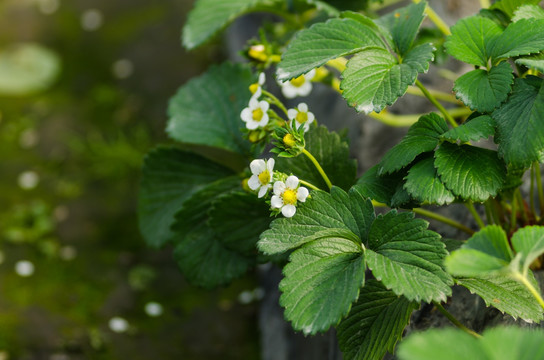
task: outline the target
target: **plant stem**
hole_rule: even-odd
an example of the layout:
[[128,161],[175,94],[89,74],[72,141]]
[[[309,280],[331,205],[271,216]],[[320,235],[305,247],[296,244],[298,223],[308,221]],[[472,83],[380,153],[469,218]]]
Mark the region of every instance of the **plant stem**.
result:
[[512,277],[516,280],[522,283],[529,291],[537,301],[544,310],[544,301],[540,293],[535,288],[527,278],[528,277],[524,276],[519,272],[514,272],[513,274],[512,272]]
[[531,211],[537,222],[539,221],[539,217],[537,216],[536,211],[534,197],[534,190],[535,174],[535,170],[534,163],[532,167],[531,165],[530,182],[530,196],[529,194],[530,200],[530,207]]
[[488,224],[497,224],[494,219],[490,204],[486,201],[484,204],[484,207]]
[[[428,4],[425,9],[425,12],[429,18],[437,27],[443,34],[447,36],[451,35],[451,32],[448,25],[445,22]],[[415,3],[418,3],[422,0],[411,0]]]
[[490,7],[490,5],[491,5],[489,0],[480,0],[480,5],[482,9],[486,9]]
[[477,212],[472,202],[473,201],[469,201],[465,203],[465,205],[468,209],[471,214],[472,214],[478,225],[481,228],[485,227],[485,225],[481,218]]
[[517,202],[515,198],[512,199],[511,209],[510,228],[511,231],[514,231],[516,226],[517,216],[516,218],[517,210]]
[[305,156],[312,162],[322,177],[330,190],[332,188],[332,184],[324,171],[319,163],[312,154],[305,149],[301,150]]
[[533,165],[535,171],[537,186],[537,190],[539,199],[540,213],[540,217],[544,217],[544,194],[542,186],[542,182],[540,170],[540,167],[536,161]]
[[416,85],[423,93],[429,100],[434,105],[435,105],[454,128],[458,126],[458,125],[454,119],[451,115],[436,99],[425,87],[420,81],[416,79],[415,83]]
[[[373,112],[366,115],[371,117],[389,126],[398,127],[407,127],[413,125],[419,118],[425,114],[399,115],[392,114],[387,111],[388,110],[384,110],[379,113]],[[455,108],[450,111],[451,115],[455,117],[460,117],[469,115],[473,112],[467,108]]]
[[460,230],[470,235],[474,235],[474,231],[471,229],[462,224],[450,219],[446,217],[432,212],[421,208],[416,208],[412,209],[412,211],[417,214],[436,220],[451,226]]
[[477,338],[481,338],[481,335],[470,329],[465,326],[450,313],[439,303],[435,301],[433,301],[433,303],[438,310],[456,326],[460,329],[473,336]]
[[270,102],[270,103],[275,105],[282,110],[285,114],[287,117],[287,110],[283,104],[276,96],[269,92],[263,89],[262,92],[262,94],[269,98]]
[[319,188],[312,184],[306,181],[299,179],[299,182],[303,185],[314,190],[320,190]]
[[518,202],[518,204],[520,208],[520,212],[525,223],[528,223],[529,218],[529,214],[527,213],[526,204],[523,199],[519,188],[517,188],[514,193],[515,198]]
[[[462,104],[453,94],[443,92],[436,90],[428,89],[429,93],[434,96],[437,100],[440,100],[459,105],[463,105]],[[418,88],[414,86],[409,86],[406,93],[413,95],[426,97],[424,93]]]

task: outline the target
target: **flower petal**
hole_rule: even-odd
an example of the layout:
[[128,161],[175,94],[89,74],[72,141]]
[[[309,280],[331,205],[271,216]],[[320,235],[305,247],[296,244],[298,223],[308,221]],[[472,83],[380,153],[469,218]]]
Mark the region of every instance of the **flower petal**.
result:
[[269,171],[272,177],[272,175],[273,170],[275,163],[275,159],[273,158],[271,158],[267,160],[267,168]]
[[282,91],[283,96],[289,99],[291,99],[297,97],[298,93],[298,92],[297,88],[293,86],[289,83],[285,84],[283,84],[281,89]]
[[316,73],[316,69],[313,69],[306,74],[304,76],[306,80],[310,80],[313,79]]
[[290,205],[290,204],[282,207],[281,211],[284,216],[288,218],[293,217],[296,212],[296,208],[294,205]]
[[297,191],[297,200],[303,202],[305,202],[306,198],[308,197],[309,193],[308,189],[304,187],[299,187],[299,189]]
[[264,71],[263,73],[262,71],[259,75],[258,79],[258,83],[259,85],[263,85],[264,84],[266,79]]
[[243,121],[246,122],[252,119],[252,111],[250,108],[246,107],[241,112],[240,116]]
[[265,160],[261,159],[255,159],[250,163],[250,167],[252,174],[257,175],[258,175],[265,170],[266,170],[266,164]]
[[252,175],[248,181],[248,185],[251,190],[257,190],[261,185],[257,175]]
[[249,109],[254,110],[258,108],[259,106],[259,102],[255,97],[251,97],[249,103]]
[[285,186],[290,189],[295,189],[297,188],[299,183],[299,179],[296,176],[292,175],[286,179]]
[[315,119],[315,117],[313,113],[311,112],[307,112],[307,119],[306,123],[312,123]]
[[295,119],[298,113],[299,112],[295,109],[288,109],[287,114],[287,115],[289,119],[290,120],[291,120]]
[[261,198],[268,192],[269,186],[265,186],[267,185],[263,186],[259,189],[258,196],[258,198]]
[[280,208],[283,206],[283,202],[280,196],[273,195],[271,199],[271,207],[274,208]]
[[250,130],[254,130],[258,128],[260,124],[252,119],[246,122],[246,128]]
[[274,183],[273,190],[274,194],[279,196],[282,195],[286,188],[286,184],[281,181],[277,181]]
[[303,103],[299,103],[297,107],[300,112],[304,112],[304,113],[308,112],[308,107],[306,103],[302,102]]
[[266,113],[268,110],[270,106],[270,105],[267,101],[263,100],[259,102],[259,106],[263,112],[264,113]]
[[312,85],[310,81],[306,82],[299,87],[298,88],[298,95],[302,97],[308,96],[311,92],[312,88]]
[[268,124],[269,120],[269,117],[267,113],[264,113],[261,119],[258,123],[259,127],[264,127]]

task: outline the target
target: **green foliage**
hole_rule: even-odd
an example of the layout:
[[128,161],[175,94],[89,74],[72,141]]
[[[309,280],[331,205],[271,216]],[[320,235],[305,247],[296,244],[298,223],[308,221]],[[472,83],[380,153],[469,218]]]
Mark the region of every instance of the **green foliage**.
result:
[[366,197],[391,206],[391,200],[399,188],[402,189],[402,183],[403,179],[406,174],[403,171],[390,174],[377,175],[381,164],[377,164],[365,172],[357,181],[359,191]]
[[426,203],[442,205],[451,203],[456,199],[453,193],[447,189],[440,179],[434,166],[434,160],[432,157],[428,157],[413,165],[408,172],[408,173],[404,187],[411,196],[422,204]]
[[539,54],[523,57],[521,57],[515,60],[515,63],[518,64],[523,65],[529,68],[539,70],[537,71],[544,72],[544,53],[539,53]]
[[530,19],[521,19],[518,21],[510,24],[501,35],[494,38],[490,43],[492,47],[491,54],[494,64],[499,60],[521,55],[526,55],[541,52],[544,48],[544,38],[541,36],[544,31],[544,20]]
[[518,8],[527,5],[536,5],[541,1],[537,0],[500,0],[491,5],[490,9],[496,9],[500,10],[506,14],[510,17],[512,17]]
[[481,139],[486,139],[495,134],[494,122],[492,117],[488,115],[481,115],[467,121],[463,124],[455,128],[449,130],[440,136],[442,139],[454,142],[460,141],[463,143],[480,140]]
[[387,289],[379,282],[375,280],[368,280],[362,289],[357,302],[353,306],[347,318],[341,321],[337,328],[339,346],[345,356],[350,359],[365,360],[381,360],[388,350],[392,354],[396,342],[401,338],[404,328],[408,324],[412,311],[419,307],[418,303],[408,301],[404,296],[398,296],[393,292]]
[[544,253],[544,227],[538,226],[529,226],[518,230],[513,235],[511,240],[514,250],[520,255],[518,259],[521,272],[526,273],[528,272],[531,265],[536,259]]
[[544,19],[544,9],[537,5],[522,5],[514,12],[514,16],[513,16],[511,21],[516,22],[522,19],[532,19],[530,18],[539,19]]

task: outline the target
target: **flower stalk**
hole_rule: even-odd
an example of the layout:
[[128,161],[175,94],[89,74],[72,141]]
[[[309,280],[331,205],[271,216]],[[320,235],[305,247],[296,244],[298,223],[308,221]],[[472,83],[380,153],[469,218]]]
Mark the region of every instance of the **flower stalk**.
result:
[[302,152],[314,165],[324,180],[330,190],[332,188],[332,184],[328,177],[319,163],[312,154],[305,149],[303,149]]

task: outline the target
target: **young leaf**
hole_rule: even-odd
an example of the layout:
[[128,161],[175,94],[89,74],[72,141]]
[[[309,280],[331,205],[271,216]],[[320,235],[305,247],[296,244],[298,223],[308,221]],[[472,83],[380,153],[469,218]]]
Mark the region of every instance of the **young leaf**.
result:
[[357,13],[350,13],[348,17],[340,19],[331,19],[324,23],[316,23],[308,29],[300,31],[291,41],[278,66],[277,75],[279,80],[287,80],[298,76],[324,64],[328,61],[339,57],[355,53],[369,47],[385,47],[377,27],[369,18]]
[[262,5],[266,5],[273,8],[274,4],[279,5],[281,1],[255,0],[231,0],[227,1],[221,0],[197,0],[193,10],[189,13],[187,21],[182,32],[182,44],[189,50],[196,48],[204,43],[239,16],[249,12]]
[[491,19],[477,15],[462,19],[453,26],[451,28],[452,35],[448,37],[445,46],[448,53],[459,60],[475,65],[487,67],[491,49],[490,48],[491,40],[499,36],[502,32],[501,27]]
[[473,277],[486,276],[501,270],[510,263],[513,257],[506,235],[503,229],[496,225],[492,225],[484,228],[475,234],[458,250],[454,251],[446,258],[445,263],[448,272],[455,276]]
[[307,335],[327,330],[331,325],[335,325],[339,320],[349,312],[351,305],[358,298],[360,288],[364,284],[365,266],[361,245],[346,239],[332,237],[314,241],[297,250],[291,255],[289,264],[284,267],[285,278],[281,281],[279,287],[282,292],[280,303],[285,309],[285,318],[290,321],[295,330],[301,330]]
[[524,5],[520,7],[514,12],[514,16],[512,18],[512,22],[516,22],[522,19],[532,19],[530,18],[539,19],[544,19],[544,9],[537,5]]
[[424,11],[427,4],[426,1],[422,1],[416,4],[413,4],[390,13],[377,21],[391,33],[395,46],[395,50],[399,55],[404,56],[407,51],[411,48],[420,26],[424,18]]
[[404,187],[410,195],[421,203],[442,205],[451,203],[455,200],[455,196],[443,184],[437,174],[434,164],[434,160],[432,157],[428,157],[418,162],[411,167],[405,179],[406,181]]
[[542,35],[544,32],[544,20],[534,19],[520,19],[519,21],[510,24],[501,35],[493,39],[490,43],[491,48],[490,53],[494,63],[501,59],[505,59],[516,56],[537,53],[544,50],[544,38]]
[[[316,128],[312,128],[305,136],[306,145],[305,147],[316,159],[320,164],[332,183],[342,189],[347,190],[355,183],[356,179],[357,164],[355,159],[350,158],[349,148],[348,144],[335,132],[329,132],[326,127],[322,126]],[[277,158],[275,167],[278,171],[282,171],[287,173],[291,173],[302,179],[311,183],[321,189],[328,189],[327,185],[313,163],[303,154],[293,158]]]
[[513,248],[517,253],[521,253],[521,263],[523,267],[522,272],[527,272],[530,266],[538,257],[544,253],[544,227],[540,226],[528,226],[520,229],[515,232],[511,240]]
[[468,145],[458,145],[447,142],[443,142],[435,153],[435,166],[442,181],[454,194],[464,199],[468,199],[481,202],[485,201],[490,197],[494,197],[501,188],[505,181],[506,175],[506,168],[502,161],[497,157],[497,152],[490,150]]
[[496,66],[492,67],[489,71],[482,69],[473,70],[458,78],[455,82],[453,90],[456,94],[456,97],[473,110],[481,112],[489,112],[493,110],[506,100],[510,92],[514,77],[510,66],[508,62],[504,62]]
[[537,329],[513,327],[499,327],[488,329],[483,333],[482,344],[489,354],[489,359],[500,360],[509,360],[513,359],[522,360],[529,360],[544,359],[544,333],[541,329]]
[[224,63],[219,66],[213,66],[204,74],[191,80],[180,88],[174,97],[170,100],[168,110],[169,118],[166,131],[171,138],[184,143],[212,146],[245,155],[249,153],[250,143],[242,138],[240,130],[244,125],[240,117],[241,110],[247,106],[250,96],[249,85],[255,80],[248,66],[238,64]]
[[379,174],[391,173],[400,169],[408,165],[420,154],[434,150],[439,143],[441,135],[449,129],[444,119],[435,113],[421,116],[418,121],[410,127],[407,134],[400,143],[387,152],[380,163]]
[[544,88],[542,79],[534,77],[530,77],[523,79],[516,79],[514,85],[512,94],[506,102],[498,109],[493,112],[492,116],[496,123],[497,129],[497,133],[495,141],[499,144],[498,150],[500,156],[504,159],[506,163],[511,164],[517,167],[528,167],[533,161],[542,161],[544,156]]
[[442,264],[447,254],[444,245],[440,240],[440,235],[427,229],[428,223],[420,219],[415,219],[413,213],[398,213],[394,210],[384,215],[379,215],[371,226],[367,248],[365,252],[366,261],[374,276],[397,295],[403,295],[410,300],[431,302],[432,300],[443,301],[451,294],[452,279],[445,271]]
[[465,142],[477,141],[481,139],[486,139],[494,135],[495,130],[493,119],[488,115],[482,115],[477,117],[476,117],[457,127],[449,130],[445,133],[441,135],[441,139],[447,140],[453,142],[461,141],[462,143]]
[[270,229],[262,233],[258,245],[259,250],[267,254],[278,254],[298,247],[306,243],[322,238],[341,238],[353,241],[366,241],[368,230],[375,216],[373,207],[370,200],[365,200],[356,187],[352,188],[347,194],[338,187],[333,187],[330,194],[322,191],[313,191],[310,198],[299,208],[293,218],[278,218],[271,223]]
[[414,84],[419,70],[428,68],[428,64],[433,58],[434,47],[424,44],[416,47],[406,54],[407,61],[399,64],[396,58],[387,50],[380,47],[368,48],[363,50],[349,60],[345,71],[341,74],[343,78],[340,86],[343,91],[342,95],[351,106],[355,107],[357,111],[367,113],[374,111],[379,112],[388,105],[392,104],[405,93],[409,85]]
[[141,233],[148,244],[155,247],[160,247],[172,239],[172,234],[170,227],[174,221],[174,215],[191,196],[208,184],[234,173],[230,170],[224,167],[198,155],[180,150],[173,147],[159,147],[148,154],[144,161],[139,196],[138,211],[139,225]]
[[502,274],[498,275],[492,274],[471,278],[460,278],[456,279],[456,283],[469,289],[471,293],[475,293],[481,297],[485,302],[487,306],[492,306],[504,313],[511,315],[515,319],[520,318],[526,321],[530,321],[539,322],[544,318],[541,307],[532,294],[527,289],[524,285]]
[[513,16],[517,9],[524,5],[535,5],[539,4],[540,0],[500,0],[491,5],[490,9],[497,9],[502,11],[511,18]]
[[403,180],[406,174],[405,171],[398,172],[390,174],[386,174],[378,175],[379,163],[365,172],[357,181],[357,186],[362,195],[368,198],[385,204],[391,207],[391,200],[395,193],[398,186],[402,188]]
[[373,279],[367,281],[361,290],[358,300],[353,306],[347,318],[341,321],[337,328],[339,346],[346,358],[357,360],[381,360],[388,350],[392,354],[396,343],[402,337],[403,331],[410,319],[411,312],[419,307],[418,303],[409,301],[404,296],[399,296],[387,289],[379,282]]
[[540,53],[538,54],[519,58],[515,60],[516,64],[524,65],[525,66],[529,68],[538,70],[539,71],[544,73],[544,53]]

